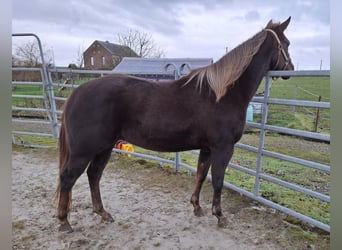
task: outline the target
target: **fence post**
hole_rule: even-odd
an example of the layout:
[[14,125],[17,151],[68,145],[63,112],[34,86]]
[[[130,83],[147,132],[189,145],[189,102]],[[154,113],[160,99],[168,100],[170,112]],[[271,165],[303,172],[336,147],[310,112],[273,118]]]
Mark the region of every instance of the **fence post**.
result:
[[58,122],[57,113],[56,103],[54,93],[53,83],[52,81],[51,72],[46,69],[46,72],[48,72],[47,77],[47,82],[46,82],[49,99],[51,116],[52,120],[51,119],[52,127],[52,131],[55,138],[59,138]]
[[[315,119],[314,122],[314,132],[317,132],[318,127],[318,123],[319,119],[320,108],[317,108],[316,113]],[[318,102],[321,102],[321,96],[318,97]]]
[[259,143],[258,152],[257,164],[255,180],[254,191],[254,195],[259,196],[260,186],[260,178],[259,176],[261,172],[262,164],[262,152],[264,148],[265,136],[265,126],[267,122],[268,108],[268,102],[270,87],[270,77],[267,73],[265,77],[266,77],[265,89],[263,105],[261,122],[260,135],[260,139]]
[[[189,70],[191,70],[191,66],[187,63],[184,63],[178,67],[173,63],[167,63],[164,67],[165,71],[167,72],[168,69],[171,65],[174,69],[174,79],[177,80],[179,79],[181,74],[185,67]],[[175,159],[175,172],[180,172],[181,154],[180,152],[176,152]]]
[[[170,66],[174,68],[173,74],[174,72],[174,78],[175,80],[179,79],[180,75],[179,74],[179,69],[177,69],[177,66],[173,63],[167,63],[164,67],[165,72],[167,72],[167,71]],[[180,172],[180,152],[176,152],[175,156],[174,165],[174,171],[176,172]]]
[[181,159],[180,155],[181,157],[181,152],[176,152],[175,159],[175,172],[180,172],[180,165]]

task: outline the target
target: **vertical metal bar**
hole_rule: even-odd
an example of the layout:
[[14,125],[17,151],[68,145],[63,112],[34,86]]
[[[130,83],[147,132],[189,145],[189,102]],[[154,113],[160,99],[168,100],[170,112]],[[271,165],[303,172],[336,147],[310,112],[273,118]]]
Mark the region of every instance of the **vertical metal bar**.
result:
[[260,138],[258,150],[258,155],[255,182],[254,190],[254,194],[257,196],[259,195],[260,187],[260,176],[262,165],[262,150],[264,149],[265,135],[265,126],[267,122],[268,108],[268,104],[270,85],[270,75],[269,77],[268,74],[264,77],[266,78],[265,88],[264,101],[263,106],[261,123],[260,134]]
[[[316,113],[315,119],[314,122],[314,127],[313,131],[316,132],[317,132],[318,128],[319,116],[320,112],[320,108],[317,108]],[[321,94],[318,98],[318,102],[321,102]]]
[[[177,66],[173,63],[169,63],[164,66],[165,71],[167,72],[168,69],[171,65],[174,69],[174,79],[177,80],[180,78],[181,73],[185,66],[186,67],[187,67],[189,71],[191,68],[191,67],[188,63],[184,63],[177,68]],[[180,152],[176,152],[175,159],[175,172],[180,172],[181,158],[181,154]]]
[[53,84],[51,74],[51,72],[49,72],[47,80],[47,88],[50,104],[50,109],[52,120],[51,119],[52,131],[55,138],[59,138],[58,120],[57,115],[56,101],[55,100]]
[[[175,172],[180,172],[180,152],[176,152],[175,157]],[[175,68],[174,75],[174,79],[177,80],[180,78],[179,69],[176,68],[176,66],[174,66]]]
[[[173,73],[174,71],[174,78],[175,80],[179,79],[179,72],[176,65],[173,63],[167,63],[164,67],[165,72],[167,72],[169,67],[171,66],[174,70]],[[175,156],[174,165],[174,170],[175,172],[179,172],[180,164],[179,165],[180,161],[180,157],[179,152],[176,152]]]
[[180,169],[181,165],[180,167],[181,157],[181,152],[176,152],[175,159],[175,172],[180,172]]

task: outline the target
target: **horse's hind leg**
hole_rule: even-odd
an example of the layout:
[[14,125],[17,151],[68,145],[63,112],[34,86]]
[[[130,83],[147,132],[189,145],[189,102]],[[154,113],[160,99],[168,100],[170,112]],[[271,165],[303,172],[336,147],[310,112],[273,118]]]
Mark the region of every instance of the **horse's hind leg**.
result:
[[93,211],[98,214],[102,217],[103,221],[114,222],[114,220],[112,217],[103,207],[100,191],[99,183],[104,169],[110,157],[112,151],[112,147],[108,149],[107,149],[96,155],[92,161],[91,162],[87,170],[87,173],[90,187],[91,195],[93,206]]
[[70,157],[64,169],[60,174],[59,198],[58,209],[57,214],[60,221],[60,226],[59,231],[73,232],[73,230],[70,225],[67,218],[68,213],[71,202],[71,198],[72,188],[76,181],[86,168],[89,162],[89,157],[80,157],[70,156]]
[[208,172],[211,162],[210,155],[210,151],[205,151],[201,150],[199,155],[197,171],[196,176],[196,183],[193,194],[192,193],[191,200],[192,205],[193,203],[194,209],[194,214],[197,216],[202,216],[203,214],[202,208],[199,204],[199,198],[202,185],[207,176]]

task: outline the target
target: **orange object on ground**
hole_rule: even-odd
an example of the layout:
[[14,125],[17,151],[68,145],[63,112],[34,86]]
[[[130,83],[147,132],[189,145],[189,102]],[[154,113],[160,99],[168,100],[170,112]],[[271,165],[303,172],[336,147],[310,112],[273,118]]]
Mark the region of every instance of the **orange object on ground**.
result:
[[[119,140],[121,141],[119,141],[115,144],[115,148],[118,149],[130,152],[134,152],[134,149],[133,145],[125,141]],[[128,154],[129,158],[131,155]],[[120,152],[119,154],[121,154]]]

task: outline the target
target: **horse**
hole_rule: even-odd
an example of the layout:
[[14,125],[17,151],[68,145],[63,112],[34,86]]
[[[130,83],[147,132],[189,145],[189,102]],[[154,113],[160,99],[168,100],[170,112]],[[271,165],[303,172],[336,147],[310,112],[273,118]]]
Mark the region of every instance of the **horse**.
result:
[[123,74],[114,74],[95,79],[81,85],[72,92],[66,101],[61,121],[59,144],[59,180],[56,192],[58,201],[57,214],[60,223],[59,231],[72,232],[73,230],[68,220],[72,190],[77,179],[86,171],[90,187],[93,211],[102,217],[102,221],[113,222],[113,216],[103,208],[99,184],[104,169],[111,155],[113,147],[117,141],[123,140],[146,149],[163,152],[177,152],[196,149],[200,151],[198,159],[195,187],[190,200],[195,216],[204,216],[203,211],[199,203],[199,199],[202,185],[211,166],[213,194],[212,214],[217,217],[219,226],[225,226],[228,222],[221,209],[221,194],[226,168],[233,154],[234,144],[238,142],[244,131],[247,106],[268,70],[294,70],[288,49],[290,43],[284,33],[290,21],[290,17],[282,23],[270,20],[262,30],[226,54],[216,62],[207,66],[193,70],[187,75],[175,80],[162,83]]

